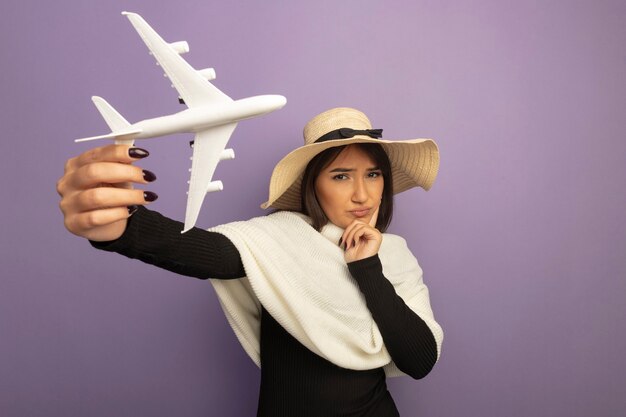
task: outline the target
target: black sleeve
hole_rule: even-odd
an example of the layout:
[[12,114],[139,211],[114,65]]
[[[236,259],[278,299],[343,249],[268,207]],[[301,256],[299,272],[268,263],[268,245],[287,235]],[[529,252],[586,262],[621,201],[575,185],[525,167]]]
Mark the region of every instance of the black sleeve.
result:
[[350,271],[365,298],[367,306],[380,330],[386,347],[395,363],[401,371],[417,380],[426,376],[433,367],[437,359],[437,347],[435,339],[431,331],[425,322],[405,304],[404,300],[396,294],[392,284],[384,277],[380,260],[377,255],[347,264]]
[[95,247],[106,251],[115,252],[168,270],[183,275],[204,279],[210,278],[227,279],[242,278],[245,273],[238,251],[231,241],[222,234],[206,231],[195,227],[182,235],[183,224],[163,216],[156,212],[140,207],[130,218],[125,232],[119,239],[108,242],[89,242]]

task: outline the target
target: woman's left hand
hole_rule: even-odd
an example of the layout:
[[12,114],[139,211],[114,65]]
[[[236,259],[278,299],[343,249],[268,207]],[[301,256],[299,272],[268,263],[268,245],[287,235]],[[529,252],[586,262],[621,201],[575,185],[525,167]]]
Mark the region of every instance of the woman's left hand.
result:
[[368,223],[355,219],[351,224],[347,226],[342,236],[341,245],[344,249],[344,259],[349,263],[367,258],[377,254],[382,242],[382,235],[379,230],[374,227],[377,221],[378,207]]

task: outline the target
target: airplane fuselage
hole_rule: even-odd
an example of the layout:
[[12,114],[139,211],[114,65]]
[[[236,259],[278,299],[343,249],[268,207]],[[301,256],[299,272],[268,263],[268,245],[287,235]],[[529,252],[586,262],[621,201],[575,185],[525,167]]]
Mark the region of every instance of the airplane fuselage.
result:
[[170,115],[144,120],[131,125],[130,128],[136,128],[141,129],[141,134],[133,135],[133,139],[144,139],[163,136],[178,133],[195,133],[209,128],[239,121],[268,113],[283,107],[286,101],[284,97],[279,95],[261,95],[215,105],[200,106],[192,108]]

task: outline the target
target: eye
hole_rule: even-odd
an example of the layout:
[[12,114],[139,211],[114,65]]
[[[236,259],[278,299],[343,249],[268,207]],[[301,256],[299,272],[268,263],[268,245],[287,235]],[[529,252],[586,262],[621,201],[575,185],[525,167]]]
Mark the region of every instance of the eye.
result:
[[382,177],[382,172],[380,171],[371,171],[373,172],[369,172],[368,175],[369,178],[375,178]]
[[347,179],[347,176],[344,174],[338,174],[332,177],[333,180],[337,180],[339,181]]

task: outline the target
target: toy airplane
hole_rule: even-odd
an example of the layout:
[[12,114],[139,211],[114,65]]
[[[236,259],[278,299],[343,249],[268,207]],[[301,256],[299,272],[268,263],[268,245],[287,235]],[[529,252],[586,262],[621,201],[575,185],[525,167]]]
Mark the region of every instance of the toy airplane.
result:
[[211,68],[197,71],[179,55],[190,51],[186,41],[167,43],[154,31],[142,17],[135,13],[123,12],[128,18],[155,58],[180,95],[179,101],[187,105],[188,109],[175,114],[144,120],[132,125],[101,97],[93,96],[92,100],[113,132],[109,134],[75,140],[78,142],[105,138],[114,139],[116,143],[133,145],[135,139],[144,139],[184,132],[195,133],[190,180],[183,233],[194,227],[206,193],[223,190],[222,181],[212,181],[212,177],[217,165],[221,160],[234,158],[233,149],[224,149],[238,121],[265,114],[283,107],[286,103],[286,98],[279,95],[265,95],[233,100],[214,86],[209,81],[215,79],[215,71]]

